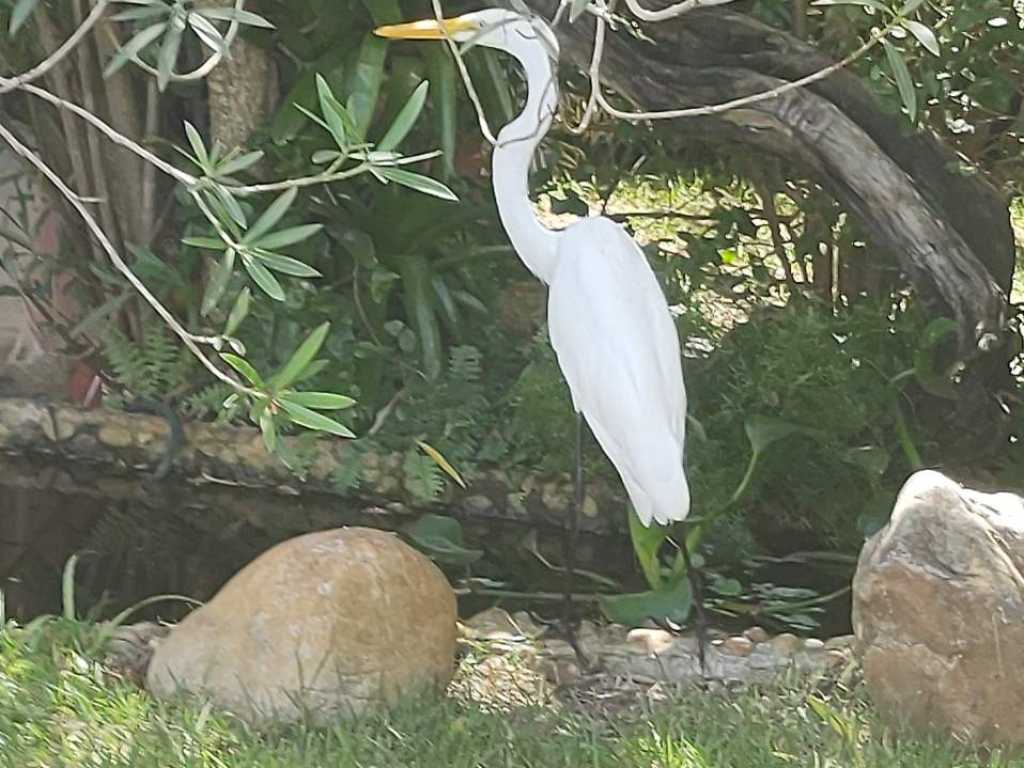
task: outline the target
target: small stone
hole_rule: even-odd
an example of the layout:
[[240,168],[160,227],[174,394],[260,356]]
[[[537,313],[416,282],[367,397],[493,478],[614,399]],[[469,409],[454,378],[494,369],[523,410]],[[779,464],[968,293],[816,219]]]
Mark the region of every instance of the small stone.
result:
[[661,629],[638,628],[630,631],[627,635],[626,640],[628,645],[649,655],[658,655],[663,653],[671,647],[674,641],[673,635],[668,631]]
[[559,659],[547,659],[542,662],[541,668],[545,678],[551,683],[557,686],[566,686],[574,683],[580,678],[580,671],[576,662],[568,659],[561,658]]
[[770,643],[773,649],[779,656],[790,657],[800,649],[802,645],[802,641],[796,636],[790,633],[782,633],[771,639]]
[[765,642],[770,638],[767,632],[763,627],[755,626],[744,631],[743,635],[753,643],[761,643]]
[[732,656],[746,657],[752,652],[754,645],[752,641],[746,637],[742,636],[734,636],[725,640],[722,646],[722,651],[726,654]]
[[827,669],[835,669],[844,665],[849,661],[849,657],[848,653],[842,650],[833,649],[826,650],[824,655],[825,665]]
[[466,497],[460,503],[466,511],[471,514],[481,514],[489,511],[493,509],[493,504],[490,498],[481,494],[477,494]]
[[101,443],[110,447],[117,448],[123,448],[133,445],[133,436],[132,432],[122,427],[108,423],[99,429],[98,436]]
[[809,651],[817,651],[821,650],[825,647],[825,643],[821,640],[816,638],[808,638],[803,641],[803,649]]
[[592,496],[586,496],[583,501],[582,506],[582,513],[584,517],[591,518],[597,517],[599,513],[599,508],[597,503]]

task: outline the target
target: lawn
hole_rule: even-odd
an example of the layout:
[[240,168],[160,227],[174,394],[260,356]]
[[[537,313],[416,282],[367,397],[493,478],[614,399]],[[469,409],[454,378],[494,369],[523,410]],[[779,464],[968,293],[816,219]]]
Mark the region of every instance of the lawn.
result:
[[[0,633],[0,765],[21,768],[64,766],[191,766],[264,768],[333,767],[523,768],[756,768],[773,766],[966,768],[976,766],[1024,766],[1024,762],[981,753],[940,740],[899,738],[872,710],[858,685],[834,686],[827,692],[804,684],[743,691],[662,691],[642,706],[600,707],[587,705],[584,696],[554,695],[546,702],[483,701],[464,692],[481,687],[456,684],[446,699],[413,701],[390,714],[328,729],[298,726],[257,734],[235,719],[208,706],[160,704],[132,685],[109,678],[100,662],[98,630],[93,625],[58,619],[20,629],[9,623]],[[460,681],[479,672],[481,658],[472,656],[460,667]]]

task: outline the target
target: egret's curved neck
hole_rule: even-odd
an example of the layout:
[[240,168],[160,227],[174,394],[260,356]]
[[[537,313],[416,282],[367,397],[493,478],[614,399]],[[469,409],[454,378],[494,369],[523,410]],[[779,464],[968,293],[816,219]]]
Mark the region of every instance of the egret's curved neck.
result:
[[509,44],[505,49],[521,63],[526,75],[528,95],[524,111],[500,131],[492,158],[492,179],[498,210],[504,227],[522,261],[542,281],[550,283],[554,275],[558,235],[541,224],[532,207],[529,195],[528,179],[531,162],[535,149],[549,128],[557,107],[558,97],[555,75],[548,53],[529,23],[509,31]]

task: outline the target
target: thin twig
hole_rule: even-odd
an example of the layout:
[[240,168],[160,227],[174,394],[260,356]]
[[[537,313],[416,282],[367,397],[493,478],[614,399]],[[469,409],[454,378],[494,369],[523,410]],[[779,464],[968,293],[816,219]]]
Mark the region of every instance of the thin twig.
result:
[[0,82],[0,94],[13,90],[38,78],[45,74],[69,54],[101,18],[110,0],[99,0],[90,13],[66,41],[36,66],[19,75],[9,78],[4,82]]

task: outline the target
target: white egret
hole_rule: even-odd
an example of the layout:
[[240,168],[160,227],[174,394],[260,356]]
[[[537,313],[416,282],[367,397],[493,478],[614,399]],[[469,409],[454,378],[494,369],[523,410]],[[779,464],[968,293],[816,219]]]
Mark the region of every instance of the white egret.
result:
[[[577,412],[581,414],[619,473],[639,520],[646,526],[685,520],[690,508],[690,494],[683,466],[686,406],[678,336],[665,296],[641,249],[621,226],[606,217],[586,217],[562,230],[554,231],[539,222],[528,195],[528,175],[534,151],[548,130],[557,108],[557,39],[543,20],[502,9],[489,9],[443,20],[432,19],[377,28],[376,34],[388,38],[435,40],[445,39],[503,50],[518,60],[525,73],[528,93],[524,110],[499,132],[492,156],[492,180],[500,219],[519,257],[534,275],[548,285],[548,333]],[[577,491],[579,495],[579,444],[577,440]]]

